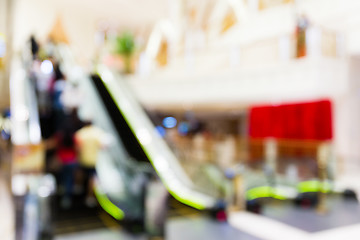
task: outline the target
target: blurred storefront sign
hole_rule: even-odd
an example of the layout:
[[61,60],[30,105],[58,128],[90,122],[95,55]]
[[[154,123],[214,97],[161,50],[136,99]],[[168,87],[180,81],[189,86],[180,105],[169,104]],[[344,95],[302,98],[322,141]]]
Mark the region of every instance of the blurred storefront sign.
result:
[[26,145],[14,145],[13,150],[13,173],[41,173],[43,170],[45,161],[44,148],[43,144],[28,144]]
[[271,105],[254,107],[250,109],[249,122],[249,134],[251,138],[265,138],[272,137],[278,139],[316,140],[330,140],[333,138],[332,105],[328,99],[319,101],[304,103],[286,104],[275,106]]

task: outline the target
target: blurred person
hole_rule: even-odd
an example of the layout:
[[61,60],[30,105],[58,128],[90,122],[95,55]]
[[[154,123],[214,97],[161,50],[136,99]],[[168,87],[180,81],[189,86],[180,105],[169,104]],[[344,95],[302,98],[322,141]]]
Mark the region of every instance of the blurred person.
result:
[[235,161],[236,147],[235,137],[232,135],[226,135],[224,139],[219,143],[217,143],[221,146],[218,146],[218,154],[217,163],[219,167],[223,170],[225,170],[232,167]]
[[60,101],[62,102],[64,109],[67,112],[73,112],[73,110],[78,108],[81,104],[84,97],[83,93],[80,88],[79,88],[77,83],[72,82],[68,82],[65,86],[62,93],[60,97]]
[[204,136],[205,144],[206,158],[209,163],[214,161],[214,139],[212,133],[207,128],[203,128],[205,129],[202,132],[203,138]]
[[30,40],[31,50],[32,56],[34,60],[36,59],[38,55],[39,49],[40,48],[38,43],[33,35],[31,35]]
[[193,139],[193,159],[197,162],[195,163],[201,164],[205,163],[207,161],[206,156],[207,156],[206,151],[206,141],[204,135],[200,133],[196,133]]
[[176,149],[178,145],[180,135],[179,137],[179,135],[177,129],[173,128],[174,129],[168,129],[166,130],[165,139],[169,145],[172,149]]
[[61,186],[64,192],[64,194],[61,200],[61,208],[67,209],[71,207],[72,203],[71,197],[73,188],[74,176],[74,172],[76,168],[77,160],[75,145],[74,137],[74,133],[69,127],[64,129],[56,134],[57,147],[56,151],[56,155],[62,165],[60,178]]
[[97,160],[97,156],[100,149],[106,146],[110,143],[110,139],[108,134],[107,134],[101,129],[92,124],[91,121],[86,121],[85,126],[78,130],[75,134],[75,138],[77,150],[79,158],[79,162],[85,173],[86,177],[86,182],[87,192],[85,202],[88,207],[92,207],[96,205],[96,201],[93,190],[94,189],[95,173],[96,175],[95,168]]
[[33,83],[36,87],[36,91],[38,99],[38,102],[40,114],[42,116],[49,114],[50,111],[52,106],[51,105],[51,95],[50,88],[52,84],[54,78],[54,74],[53,72],[49,73],[44,73],[41,69],[42,62],[40,60],[36,59],[32,62],[30,77],[31,78]]
[[54,114],[55,122],[55,127],[57,131],[60,127],[63,121],[65,116],[64,105],[62,101],[61,97],[66,87],[66,78],[64,74],[62,72],[59,63],[55,63],[54,66],[54,79],[51,85],[49,90],[51,94],[52,102],[52,109]]
[[219,132],[216,137],[215,144],[214,142],[215,159],[214,159],[217,165],[223,170],[225,170],[230,167],[234,161],[235,157],[235,150],[236,148],[235,144],[235,140],[232,136],[223,134],[224,133]]
[[302,15],[297,18],[296,34],[296,42],[297,46],[296,51],[296,57],[298,58],[305,57],[307,54],[306,37],[306,33],[309,26],[309,22],[307,18],[303,15]]

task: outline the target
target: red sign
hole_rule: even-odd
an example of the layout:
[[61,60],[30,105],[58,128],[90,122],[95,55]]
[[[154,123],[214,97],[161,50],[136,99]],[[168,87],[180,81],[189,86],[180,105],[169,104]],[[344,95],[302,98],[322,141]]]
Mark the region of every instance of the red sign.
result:
[[251,138],[263,138],[272,137],[280,139],[318,140],[329,140],[333,138],[332,123],[332,103],[328,100],[323,100],[321,101],[292,104],[286,104],[275,106],[271,105],[267,106],[259,106],[250,108],[249,121],[249,134]]

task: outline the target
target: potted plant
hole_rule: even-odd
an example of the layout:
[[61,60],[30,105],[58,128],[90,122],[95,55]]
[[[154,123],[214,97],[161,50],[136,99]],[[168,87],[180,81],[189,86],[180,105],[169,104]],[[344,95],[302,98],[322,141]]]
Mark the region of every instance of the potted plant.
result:
[[132,58],[135,51],[135,47],[134,38],[132,34],[127,32],[116,38],[115,53],[123,57],[124,69],[124,73],[128,74],[132,72]]

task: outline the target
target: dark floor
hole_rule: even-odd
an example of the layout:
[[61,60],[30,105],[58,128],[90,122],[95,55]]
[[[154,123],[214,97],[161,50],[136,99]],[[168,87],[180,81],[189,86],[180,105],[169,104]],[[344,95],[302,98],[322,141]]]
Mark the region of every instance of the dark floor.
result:
[[[113,218],[105,212],[102,208],[98,206],[94,208],[89,208],[85,206],[84,201],[84,196],[79,196],[73,197],[72,206],[68,209],[62,209],[60,206],[61,197],[57,196],[54,197],[54,223],[55,235],[66,234],[103,228],[113,228],[120,227],[121,223]],[[183,204],[170,197],[169,204],[168,218],[178,218],[189,219],[199,217],[207,214]]]
[[[165,239],[173,240],[182,239],[203,239],[216,240],[220,239],[227,240],[239,239],[248,240],[256,240],[259,239],[241,232],[225,222],[219,222],[211,218],[209,213],[200,211],[189,207],[171,198],[169,202],[168,221],[166,225],[165,235]],[[57,211],[55,223],[55,231],[56,239],[96,239],[100,237],[104,239],[147,239],[142,235],[132,235],[123,230],[120,223],[107,214],[101,208],[87,209],[85,206],[75,205],[70,210],[61,210]]]
[[82,232],[97,229],[112,227],[120,227],[119,223],[116,221],[98,206],[93,208],[88,208],[84,203],[84,196],[74,196],[73,199],[71,208],[67,209],[60,208],[60,197],[54,197],[54,234],[56,235],[63,234],[67,234],[77,232]]
[[[328,212],[324,215],[316,213],[315,208],[301,208],[296,206],[290,201],[270,200],[265,206],[261,214],[275,220],[311,233],[317,232],[333,228],[360,223],[360,207],[356,200],[346,200],[339,195],[332,195],[327,199]],[[168,220],[165,229],[165,238],[169,240],[191,239],[224,240],[240,239],[245,240],[257,240],[258,238],[243,232],[231,226],[226,222],[219,222],[210,217],[208,213],[199,211],[182,204],[174,199],[170,199],[169,204]],[[106,239],[124,239],[128,240],[139,239],[147,239],[142,235],[132,235],[123,230],[120,223],[108,215],[101,208],[88,209],[78,206],[74,209],[65,211],[59,211],[55,222],[57,239],[96,239],[99,237]]]

